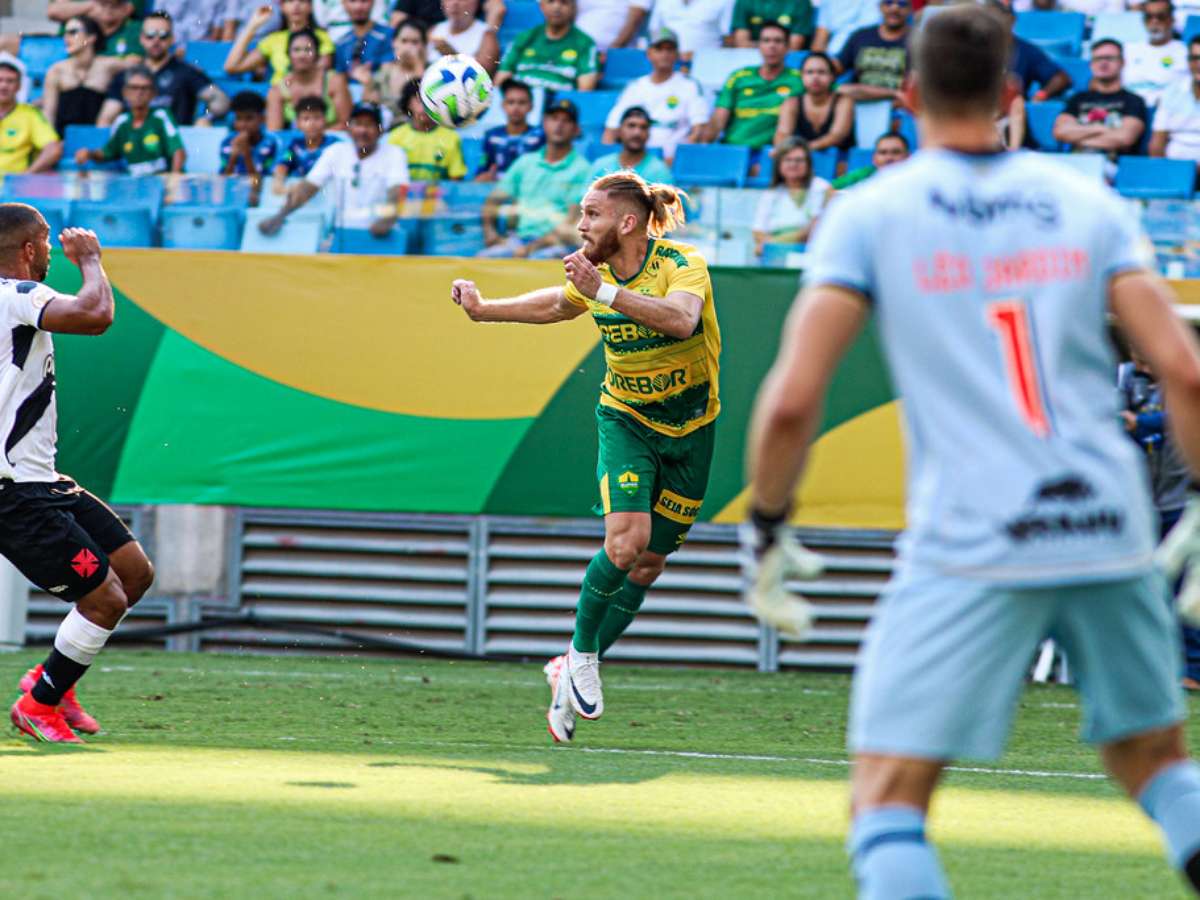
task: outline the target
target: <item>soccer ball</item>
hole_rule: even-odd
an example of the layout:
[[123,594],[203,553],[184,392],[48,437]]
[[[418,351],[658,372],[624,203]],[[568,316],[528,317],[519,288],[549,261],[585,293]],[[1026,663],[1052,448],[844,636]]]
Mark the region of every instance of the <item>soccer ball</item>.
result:
[[445,55],[428,67],[420,83],[420,97],[431,118],[440,125],[457,128],[471,124],[485,112],[489,105],[493,88],[492,80],[485,69],[473,57],[463,54]]

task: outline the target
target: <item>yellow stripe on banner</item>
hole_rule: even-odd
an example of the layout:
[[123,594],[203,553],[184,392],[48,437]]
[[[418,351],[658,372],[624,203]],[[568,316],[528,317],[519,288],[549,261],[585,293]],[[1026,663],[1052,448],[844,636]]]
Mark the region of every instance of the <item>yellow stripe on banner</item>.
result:
[[665,489],[661,493],[653,511],[666,518],[679,524],[690,525],[694,523],[701,509],[702,499],[691,499]]
[[609,492],[609,476],[606,472],[602,477],[600,483],[600,493],[602,502],[603,514],[608,515],[611,511],[611,502]]
[[105,253],[105,265],[115,284],[148,313],[204,348],[266,378],[332,400],[383,411],[418,416],[461,419],[535,418],[599,339],[594,325],[587,316],[551,327],[473,324],[450,299],[451,282],[458,277],[476,281],[485,296],[504,297],[564,282],[561,263],[417,257],[290,256],[150,250],[113,250]]
[[[904,452],[901,434],[899,403],[892,402],[856,417],[822,436],[811,449],[803,482],[794,496],[793,524],[817,527],[848,527],[897,530],[904,528]],[[718,522],[739,522],[745,518],[749,501],[749,490],[744,490],[713,518]]]

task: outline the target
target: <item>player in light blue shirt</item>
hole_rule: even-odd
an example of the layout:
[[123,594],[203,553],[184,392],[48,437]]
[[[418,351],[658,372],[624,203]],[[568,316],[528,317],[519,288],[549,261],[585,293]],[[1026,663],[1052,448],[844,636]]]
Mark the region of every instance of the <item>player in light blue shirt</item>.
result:
[[1154,535],[1145,471],[1119,427],[1106,331],[1109,311],[1162,377],[1181,451],[1200,472],[1200,355],[1194,335],[1174,316],[1171,291],[1149,270],[1144,238],[1131,215],[1108,190],[1027,153],[1003,153],[995,129],[1009,44],[1008,25],[989,10],[972,5],[949,8],[927,21],[913,44],[923,135],[928,148],[831,203],[811,242],[806,289],[790,317],[777,360],[760,394],[750,437],[752,524],[744,530],[750,579],[747,601],[760,617],[786,631],[802,631],[812,616],[809,606],[782,590],[788,569],[810,575],[817,566],[784,528],[808,441],[820,423],[823,393],[841,356],[872,312],[903,409],[908,450],[907,529],[897,567],[868,632],[854,680],[848,741],[855,756],[850,849],[861,898],[948,898],[950,889],[925,834],[925,813],[944,764],[958,757],[996,758],[1002,751],[1030,659],[1043,639],[1053,633],[1075,665],[1084,710],[1083,737],[1099,746],[1107,770],[1162,828],[1170,860],[1200,893],[1200,769],[1186,755],[1175,629],[1162,575],[1153,564]]

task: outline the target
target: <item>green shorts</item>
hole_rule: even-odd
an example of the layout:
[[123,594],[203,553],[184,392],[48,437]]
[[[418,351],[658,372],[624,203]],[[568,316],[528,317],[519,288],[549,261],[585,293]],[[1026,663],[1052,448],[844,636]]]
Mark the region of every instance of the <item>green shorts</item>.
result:
[[597,474],[601,499],[595,508],[598,515],[613,512],[645,512],[651,514],[651,534],[648,550],[666,556],[680,548],[699,513],[707,486],[714,446],[714,423],[710,423],[683,437],[669,437],[645,426],[628,415],[600,405],[596,411],[599,442]]

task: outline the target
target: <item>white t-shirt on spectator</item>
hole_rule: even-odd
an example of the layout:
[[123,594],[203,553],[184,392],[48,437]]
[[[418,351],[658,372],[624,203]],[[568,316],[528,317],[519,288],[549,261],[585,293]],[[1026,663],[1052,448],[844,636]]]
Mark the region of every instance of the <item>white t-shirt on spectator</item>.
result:
[[819,6],[817,13],[816,26],[829,31],[830,37],[826,52],[832,56],[836,56],[850,35],[854,31],[864,27],[879,24],[881,17],[878,3],[873,0],[825,0]]
[[[318,26],[326,30],[333,41],[337,41],[351,30],[349,19],[341,0],[313,0],[313,15]],[[370,17],[375,22],[387,25],[389,21],[389,10],[391,5],[385,0],[373,0]]]
[[444,41],[454,48],[454,52],[469,55],[473,57],[477,56],[480,45],[490,28],[484,21],[477,19],[467,29],[457,34],[451,33],[449,20],[444,20],[434,25],[429,31],[430,61],[434,61],[441,56],[433,45],[434,39],[439,39]]
[[1088,16],[1094,16],[1100,14],[1119,13],[1127,11],[1124,0],[1059,0],[1058,7],[1061,11],[1082,13]]
[[1149,106],[1157,106],[1164,91],[1179,80],[1188,80],[1187,46],[1180,40],[1173,40],[1157,47],[1147,42],[1129,43],[1124,48],[1125,65],[1121,74],[1124,88],[1140,95]]
[[606,128],[619,128],[621,114],[630,107],[641,106],[650,114],[652,122],[647,146],[662,148],[664,156],[669,160],[673,159],[678,145],[686,140],[692,128],[710,118],[710,107],[698,82],[679,72],[674,72],[668,80],[655,84],[649,75],[636,79],[625,87],[609,113],[605,123]]
[[1170,158],[1200,160],[1200,102],[1193,93],[1191,78],[1170,86],[1163,94],[1152,125],[1153,130],[1169,133],[1165,155]]
[[652,34],[665,27],[677,34],[681,54],[722,47],[722,38],[732,32],[733,0],[656,0],[649,22],[649,32]]
[[319,188],[324,188],[333,181],[337,208],[337,223],[340,227],[365,228],[378,219],[390,214],[385,207],[389,190],[394,187],[408,184],[410,180],[406,154],[401,148],[381,140],[374,153],[365,158],[360,158],[356,145],[350,142],[342,142],[332,145],[323,152],[305,179]]
[[578,0],[575,25],[594,40],[599,50],[604,51],[610,47],[619,35],[628,15],[629,8],[634,7],[649,11],[652,5],[652,0]]
[[770,234],[801,229],[811,224],[823,210],[831,184],[820,177],[813,177],[802,203],[797,205],[788,189],[781,184],[765,192],[759,200],[754,219],[753,230]]

